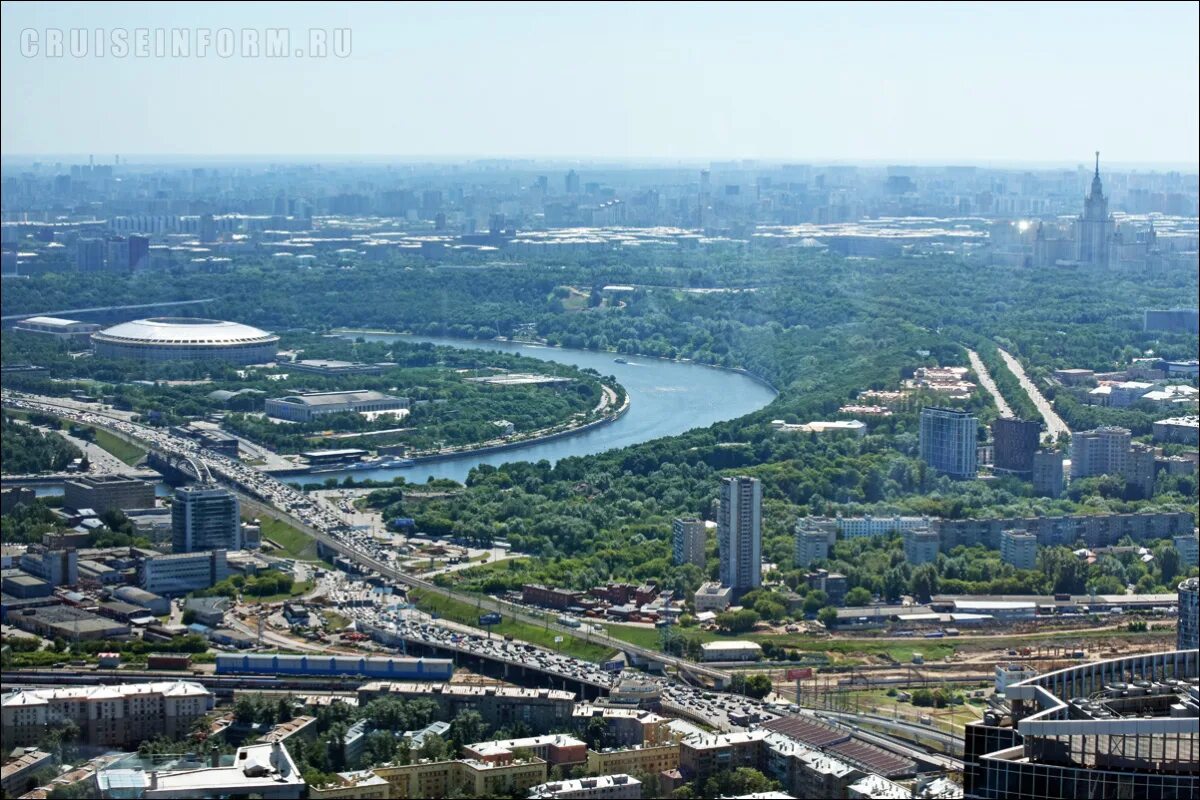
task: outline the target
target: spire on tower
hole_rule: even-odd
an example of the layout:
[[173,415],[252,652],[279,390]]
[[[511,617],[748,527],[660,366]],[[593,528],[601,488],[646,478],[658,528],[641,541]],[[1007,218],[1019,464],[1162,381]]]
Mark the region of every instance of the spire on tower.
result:
[[1099,178],[1099,155],[1100,155],[1099,151],[1095,151],[1095,176]]

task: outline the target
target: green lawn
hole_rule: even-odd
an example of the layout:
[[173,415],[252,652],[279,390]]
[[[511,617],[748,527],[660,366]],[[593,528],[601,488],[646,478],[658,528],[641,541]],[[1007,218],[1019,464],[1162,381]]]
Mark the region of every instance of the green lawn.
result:
[[244,595],[244,600],[249,602],[268,603],[283,601],[302,595],[312,590],[315,585],[313,581],[299,581],[293,583],[292,588],[290,592],[264,596]]
[[146,454],[146,450],[128,442],[103,429],[93,428],[95,444],[108,452],[126,464],[132,466],[142,459]]
[[[769,642],[805,653],[826,654],[831,665],[847,666],[860,663],[862,658],[886,654],[900,663],[910,663],[914,652],[920,652],[927,662],[943,659],[954,652],[954,645],[940,641],[914,640],[905,642],[861,640],[837,640],[808,638],[803,634],[778,635],[757,633],[721,634],[694,628],[682,628],[681,635],[705,642],[726,639],[741,639],[760,642]],[[609,623],[606,628],[609,635],[645,648],[658,649],[660,638],[658,630]]]
[[274,551],[273,555],[281,555],[298,560],[309,561],[318,560],[317,553],[317,544],[315,539],[283,520],[270,517],[260,517],[260,522],[262,526],[262,537],[264,541],[268,539],[280,545],[282,549]]
[[[611,649],[591,643],[582,638],[565,634],[537,626],[515,621],[504,615],[501,624],[492,627],[492,632],[498,636],[510,635],[515,638],[572,656],[591,661],[605,661],[612,653]],[[436,613],[439,617],[477,627],[480,612],[474,604],[416,590],[411,590],[408,596],[410,601],[426,613]],[[560,635],[564,637],[564,642],[556,644],[554,638]]]

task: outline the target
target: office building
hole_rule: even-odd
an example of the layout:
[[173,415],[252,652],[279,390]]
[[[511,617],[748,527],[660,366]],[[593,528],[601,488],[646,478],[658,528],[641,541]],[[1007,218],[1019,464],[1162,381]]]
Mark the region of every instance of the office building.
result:
[[1062,493],[1064,486],[1064,456],[1062,452],[1050,451],[1039,451],[1033,454],[1032,465],[1032,481],[1034,492],[1040,496],[1053,497],[1059,497]]
[[1125,428],[1110,426],[1106,426],[1089,431],[1073,432],[1071,438],[1071,479],[1103,475],[1124,475],[1127,469],[1131,442],[1131,431]]
[[1015,797],[1069,800],[1075,798],[1137,798],[1147,800],[1200,796],[1200,772],[1197,768],[1200,738],[1194,692],[1200,654],[1194,649],[1160,653],[1141,654],[1082,664],[1041,674],[1008,686],[1004,703],[989,708],[981,722],[967,724],[964,746],[964,793],[968,797],[1004,800]]
[[1008,530],[1001,533],[1001,555],[1002,561],[1019,569],[1029,570],[1036,568],[1037,538],[1035,534],[1021,530]]
[[698,519],[676,518],[672,525],[673,563],[677,565],[688,563],[694,564],[702,568],[706,565],[705,551],[706,537],[706,530],[705,521]]
[[438,708],[438,718],[451,720],[460,712],[470,710],[478,712],[486,725],[492,728],[506,727],[519,723],[536,730],[563,728],[571,721],[575,697],[571,692],[555,689],[439,683],[384,682],[377,681],[361,685],[358,690],[359,704],[364,705],[379,697],[394,697],[405,700],[425,699],[434,702]]
[[762,546],[762,483],[756,478],[738,476],[721,480],[718,520],[718,541],[720,561],[719,575],[721,584],[732,588],[735,598],[745,592],[761,586]]
[[140,479],[117,475],[85,475],[68,479],[64,483],[64,507],[75,510],[90,509],[100,514],[115,510],[153,508],[155,504],[155,491],[152,483]]
[[362,413],[405,410],[409,408],[409,399],[400,397],[395,397],[373,390],[351,390],[328,392],[314,392],[267,399],[265,409],[268,417],[296,422],[309,422],[323,415],[339,413]]
[[903,533],[903,544],[905,559],[910,566],[917,566],[923,564],[936,562],[940,547],[940,535],[937,530],[926,528],[907,530]]
[[236,494],[229,490],[211,484],[186,486],[176,489],[172,509],[172,541],[175,554],[219,549],[224,550],[240,550],[243,546],[241,535],[240,505]]
[[81,742],[94,746],[134,746],[159,734],[171,739],[187,738],[194,722],[214,707],[214,696],[200,684],[187,681],[161,681],[157,682],[19,690],[4,695],[0,705],[6,742],[14,745],[31,744],[39,740],[47,728],[71,721],[79,727]]
[[225,550],[218,550],[178,553],[147,558],[142,561],[139,576],[141,589],[160,595],[179,595],[210,587],[230,576]]
[[1034,455],[1038,449],[1042,424],[1038,421],[1030,421],[1011,418],[998,418],[991,425],[994,443],[993,458],[993,467],[995,471],[1026,475],[1032,472]]
[[1195,656],[1200,644],[1200,579],[1192,577],[1181,582],[1178,587],[1178,607],[1177,650],[1186,651],[1190,650]]
[[794,565],[798,567],[808,567],[815,563],[827,560],[836,535],[833,531],[806,527],[806,519],[801,519],[796,525]]
[[978,419],[965,411],[950,408],[926,407],[921,410],[919,442],[921,459],[930,467],[953,478],[974,479],[977,473],[977,439]]
[[564,187],[566,195],[576,195],[580,194],[581,180],[578,174],[573,169],[568,171],[565,177]]
[[642,783],[628,774],[615,774],[549,782],[530,788],[526,797],[537,800],[642,800]]

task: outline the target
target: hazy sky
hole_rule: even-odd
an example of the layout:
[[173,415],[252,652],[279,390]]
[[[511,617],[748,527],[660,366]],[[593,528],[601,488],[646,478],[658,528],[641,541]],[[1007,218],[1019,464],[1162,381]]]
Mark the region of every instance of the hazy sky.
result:
[[[1086,162],[1097,148],[1108,163],[1195,163],[1198,149],[1198,4],[1049,4],[663,5],[196,3],[3,3],[0,144],[5,154],[94,154],[108,162],[114,154],[378,154],[404,156],[510,156],[692,159],[743,158],[956,163]],[[291,29],[289,50],[307,45],[309,28],[351,28],[347,58],[273,58],[246,56],[135,57],[136,28],[189,29]],[[76,29],[129,30],[129,54],[45,57],[50,29]],[[31,57],[27,39],[36,30],[40,49]]]

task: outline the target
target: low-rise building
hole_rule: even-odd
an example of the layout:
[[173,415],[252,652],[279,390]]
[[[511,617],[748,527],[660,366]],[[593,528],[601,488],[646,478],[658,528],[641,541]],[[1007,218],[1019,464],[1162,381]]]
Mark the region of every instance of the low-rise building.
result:
[[515,751],[528,751],[551,766],[561,766],[582,765],[587,763],[587,747],[584,742],[572,736],[563,734],[551,734],[517,739],[487,741],[464,746],[462,751],[465,758],[472,759],[485,763],[507,764],[513,760]]
[[411,800],[444,798],[450,795],[467,797],[510,796],[525,792],[531,787],[546,782],[548,774],[548,763],[539,757],[497,763],[466,759],[446,761],[422,761],[404,766],[377,767],[374,772],[389,783],[391,800]]
[[63,501],[66,508],[77,510],[82,509],[92,509],[95,513],[100,514],[115,510],[151,508],[155,506],[155,492],[153,484],[142,479],[119,475],[83,475],[64,481],[64,496]]
[[99,330],[98,324],[47,316],[36,316],[27,318],[16,323],[13,330],[47,336],[62,340],[77,342],[81,343],[89,341],[91,334]]
[[155,616],[162,616],[170,613],[170,601],[166,598],[133,586],[122,586],[113,591],[113,596],[119,600],[135,605],[147,610],[151,614]]
[[392,796],[390,790],[391,784],[373,770],[336,773],[336,782],[318,786],[308,785],[308,800],[390,800]]
[[642,783],[628,774],[614,774],[549,782],[530,788],[527,797],[536,800],[640,800],[642,796]]
[[110,770],[97,773],[96,783],[102,798],[120,798],[139,797],[148,800],[189,800],[200,797],[257,797],[263,800],[298,800],[305,796],[307,786],[286,747],[278,742],[251,745],[237,748],[232,765],[150,772],[134,769]]
[[1031,665],[1014,662],[997,664],[995,668],[994,691],[998,694],[1003,694],[1007,692],[1008,687],[1034,677],[1039,673]]
[[680,761],[680,745],[676,742],[670,743],[588,751],[587,772],[595,774],[628,773],[633,774],[656,774],[663,771],[678,769]]
[[708,611],[720,612],[726,610],[732,603],[732,587],[723,586],[718,582],[706,582],[700,586],[693,596],[694,607],[697,612]]
[[147,558],[142,562],[139,575],[141,587],[147,591],[169,596],[184,594],[197,590],[209,588],[230,576],[224,549],[170,554]]
[[304,393],[277,398],[270,398],[265,401],[266,416],[296,422],[308,422],[323,415],[339,413],[363,413],[407,410],[411,404],[408,398],[391,396],[374,390],[350,390],[344,391]]
[[707,662],[749,661],[759,660],[762,656],[762,647],[755,642],[734,640],[732,641],[722,641],[706,642],[701,645],[702,653],[701,660]]
[[1180,416],[1156,421],[1152,423],[1153,439],[1157,442],[1175,442],[1194,445],[1200,444],[1200,416]]
[[881,776],[874,774],[867,774],[848,786],[846,792],[846,797],[852,800],[911,800],[913,794],[911,789]]
[[360,686],[358,690],[359,704],[363,705],[378,697],[397,697],[404,700],[427,699],[437,703],[441,719],[452,719],[462,711],[471,710],[479,712],[485,724],[495,728],[503,727],[520,722],[534,729],[553,729],[565,727],[571,721],[575,695],[569,691],[541,688],[537,689],[507,686],[487,686],[460,684],[387,682],[377,681]]
[[192,723],[213,708],[214,696],[202,685],[188,681],[161,681],[156,682],[14,691],[3,696],[0,706],[6,738],[17,744],[36,742],[47,728],[69,720],[78,726],[81,740],[93,746],[135,746],[139,743],[160,734],[173,739],[185,738],[190,731]]
[[605,726],[604,745],[608,747],[622,747],[656,743],[667,740],[666,719],[652,712],[643,709],[593,705],[585,703],[575,705],[572,715],[572,726],[576,733],[583,734],[595,720],[600,720]]
[[0,771],[0,789],[5,797],[19,797],[31,788],[31,781],[35,773],[45,767],[51,766],[53,759],[53,754],[39,750],[35,747],[27,747],[16,756],[5,761]]
[[382,374],[383,368],[395,365],[376,363],[372,364],[328,359],[307,359],[296,361],[286,365],[290,371],[328,376],[351,375],[361,374],[366,375],[377,375]]
[[[55,599],[55,604],[23,609],[19,615],[10,616],[10,621],[21,629],[52,639],[59,638],[72,642],[105,639],[123,639],[129,637],[131,632],[129,625],[115,620],[103,618],[81,608],[59,604]],[[44,602],[55,598],[44,598],[27,602]]]

